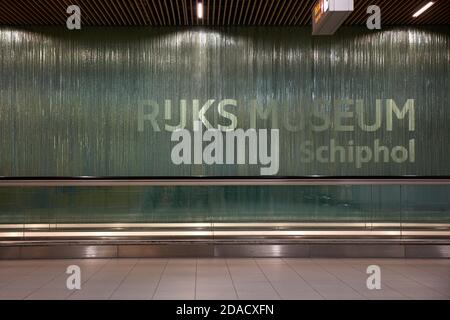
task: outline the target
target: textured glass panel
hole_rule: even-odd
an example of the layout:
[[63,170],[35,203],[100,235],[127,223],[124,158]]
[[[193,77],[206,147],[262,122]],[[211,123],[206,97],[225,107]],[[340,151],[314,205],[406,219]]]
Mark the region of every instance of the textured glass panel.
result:
[[435,186],[431,188],[425,188],[418,186],[402,186],[402,221],[406,223],[424,222],[433,223],[450,223],[450,186]]
[[[235,28],[221,29],[183,28],[95,29],[85,28],[74,33],[63,29],[18,29],[0,27],[0,176],[121,176],[260,175],[260,165],[173,165],[170,156],[173,144],[164,125],[177,125],[180,120],[180,100],[186,100],[186,127],[192,131],[194,99],[202,106],[211,98],[215,101],[205,115],[214,127],[229,124],[229,120],[219,115],[218,103],[224,99],[235,99],[238,107],[226,106],[237,116],[239,128],[280,128],[280,167],[277,175],[450,175],[449,129],[450,119],[450,29],[445,26],[437,28],[396,28],[375,32],[362,28],[342,28],[334,37],[312,37],[310,28]],[[332,142],[341,147],[367,146],[374,152],[377,138],[380,145],[389,148],[358,167],[348,154],[341,157],[339,150],[335,152],[335,161],[319,161],[317,154],[312,161],[303,161],[302,145],[309,140],[313,153],[322,146],[331,148]],[[388,127],[387,105],[390,98],[401,109],[408,100],[414,100],[414,131],[409,121],[411,112],[402,119],[394,118],[392,132]],[[143,131],[139,131],[138,110],[143,101],[153,100],[160,106],[156,122],[144,121]],[[297,129],[303,121],[309,121],[315,111],[331,122],[325,131],[314,131],[309,124],[303,130]],[[277,114],[275,123],[270,113],[266,119],[258,115],[253,125],[251,119],[252,99],[266,111],[271,107]],[[396,145],[408,148],[408,157],[402,162],[395,162],[389,154],[385,163],[384,152],[391,152]],[[381,109],[380,129],[369,133],[366,126],[376,124],[377,98]],[[361,129],[355,112],[357,104],[362,106],[365,119]],[[336,131],[341,120],[343,125],[354,125],[354,131]],[[353,118],[337,120],[339,112],[354,112]],[[171,114],[165,112],[166,100],[170,100]],[[153,110],[145,104],[145,114]],[[409,143],[413,138],[415,142],[412,148]]]
[[[401,186],[395,185],[385,185],[383,186],[375,185],[371,187],[370,195],[372,206],[371,211],[372,209],[371,215],[369,219],[372,222],[396,222],[400,223],[402,214],[402,209]],[[433,188],[433,186],[423,186],[422,189]]]
[[103,222],[107,223],[122,222],[134,223],[141,222],[254,222],[366,222],[369,229],[371,223],[390,223],[394,228],[402,222],[433,222],[450,223],[450,204],[448,198],[450,186],[247,186],[185,187],[176,187],[66,187],[44,188],[38,187],[16,188],[0,188],[0,223],[88,223]]

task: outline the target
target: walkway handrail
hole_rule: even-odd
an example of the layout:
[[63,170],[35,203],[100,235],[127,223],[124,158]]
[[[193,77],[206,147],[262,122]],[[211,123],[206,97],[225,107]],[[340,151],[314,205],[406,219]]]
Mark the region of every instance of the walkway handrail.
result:
[[227,186],[240,185],[244,186],[261,185],[450,185],[450,176],[374,176],[370,177],[354,176],[303,176],[287,177],[277,176],[273,177],[267,176],[213,176],[204,177],[202,176],[176,177],[105,177],[83,176],[85,177],[0,177],[0,187],[49,187],[72,186]]

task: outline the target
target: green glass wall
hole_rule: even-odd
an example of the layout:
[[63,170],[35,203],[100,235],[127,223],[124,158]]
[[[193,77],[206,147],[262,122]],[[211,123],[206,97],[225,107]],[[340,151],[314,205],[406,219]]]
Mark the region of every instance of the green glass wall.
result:
[[381,222],[400,223],[450,223],[450,186],[403,186],[356,185],[352,186],[209,186],[139,187],[52,187],[0,188],[0,224],[16,224],[113,223],[220,222],[359,222],[368,224]]
[[[450,119],[450,31],[449,27],[395,28],[375,32],[362,28],[342,28],[334,37],[312,37],[310,28],[85,28],[74,33],[61,28],[18,28],[0,27],[0,176],[200,176],[260,176],[260,166],[251,165],[173,165],[170,156],[174,144],[167,126],[176,126],[186,114],[186,128],[192,130],[196,102],[200,108],[209,100],[214,100],[205,115],[213,127],[230,124],[218,111],[218,103],[227,99],[235,100],[237,105],[227,105],[227,110],[237,116],[237,128],[280,129],[280,176],[326,175],[349,176],[450,175],[449,129]],[[117,187],[0,188],[0,224],[152,222],[361,222],[365,223],[390,222],[400,225],[405,222],[450,223],[450,186],[255,186],[199,187]],[[300,147],[309,141],[312,152],[322,146],[331,147],[332,142],[342,147],[369,146],[373,151],[375,140],[390,150],[396,146],[408,148],[408,160],[400,162],[371,159],[359,167],[347,159],[341,162],[302,161],[306,151]],[[396,114],[390,129],[388,106],[393,104],[406,114]],[[154,123],[147,119],[141,123],[140,107],[145,115],[155,110],[159,110]],[[346,126],[352,126],[354,130],[337,130]],[[357,116],[358,106],[363,113],[362,119]],[[313,128],[322,124],[325,128],[321,131]],[[252,110],[257,110],[253,121]]]
[[[87,28],[74,32],[61,28],[0,28],[0,176],[121,176],[260,175],[260,165],[173,165],[170,156],[174,143],[166,126],[175,126],[180,123],[180,115],[186,114],[186,128],[192,130],[196,99],[200,109],[208,100],[214,100],[204,116],[214,129],[221,125],[230,125],[230,119],[219,114],[218,103],[226,99],[236,100],[236,106],[226,104],[225,109],[237,116],[237,128],[278,128],[280,132],[280,176],[327,175],[450,175],[449,129],[450,117],[450,28],[444,26],[437,28],[386,28],[378,32],[356,27],[341,29],[334,37],[312,37],[310,28],[109,28],[105,29]],[[333,143],[348,150],[351,146],[367,146],[374,152],[372,159],[358,167],[346,154],[341,163],[339,152],[334,156],[340,160],[321,162],[316,156],[312,160],[303,147],[314,153],[320,146],[330,147]],[[383,151],[375,161],[375,142],[391,151],[396,146],[407,148],[408,156],[403,162],[395,162],[389,154],[385,162]],[[139,105],[146,115],[156,111],[155,103],[159,108],[154,123],[146,119],[139,128]],[[388,106],[394,102],[401,115],[394,115],[390,130]],[[405,115],[401,113],[405,105],[411,107]],[[362,109],[362,119],[357,116],[357,107]],[[257,110],[253,122],[251,110]],[[186,102],[184,113],[181,100]],[[311,122],[320,128],[312,128]]]

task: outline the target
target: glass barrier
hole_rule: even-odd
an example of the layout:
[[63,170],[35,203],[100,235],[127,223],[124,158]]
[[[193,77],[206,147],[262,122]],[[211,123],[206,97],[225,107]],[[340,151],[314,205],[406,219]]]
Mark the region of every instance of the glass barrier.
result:
[[0,187],[0,237],[65,236],[64,231],[77,231],[69,235],[83,237],[85,231],[112,231],[104,236],[120,236],[122,232],[133,230],[138,233],[123,233],[132,236],[152,236],[152,230],[166,230],[165,237],[176,236],[178,230],[204,230],[204,236],[272,235],[290,236],[345,236],[348,230],[348,236],[378,236],[401,237],[409,234],[414,237],[413,231],[429,231],[431,236],[450,237],[450,185],[251,185],[199,186],[67,186],[45,187]]

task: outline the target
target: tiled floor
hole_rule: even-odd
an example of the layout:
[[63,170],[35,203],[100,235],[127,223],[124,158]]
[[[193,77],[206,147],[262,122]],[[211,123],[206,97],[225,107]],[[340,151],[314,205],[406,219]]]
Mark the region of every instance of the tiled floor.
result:
[[[450,260],[353,259],[85,259],[83,260],[50,260],[0,261],[0,299],[450,299]],[[367,276],[366,272],[367,266],[376,264],[381,267],[381,290],[369,290],[366,285]],[[69,290],[66,286],[67,275],[66,268],[70,265],[78,265],[81,269],[81,290]]]

